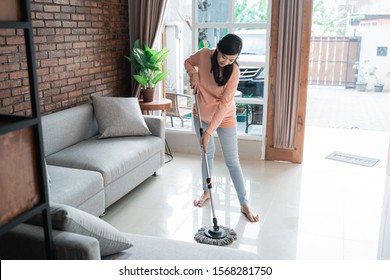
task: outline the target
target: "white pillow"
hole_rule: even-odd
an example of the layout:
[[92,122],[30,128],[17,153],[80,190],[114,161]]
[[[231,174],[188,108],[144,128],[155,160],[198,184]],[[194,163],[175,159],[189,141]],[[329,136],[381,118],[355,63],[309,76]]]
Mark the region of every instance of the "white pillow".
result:
[[[121,252],[121,251],[132,247],[132,245],[128,239],[118,230],[106,222],[95,216],[83,211],[70,206],[51,202],[50,205],[50,211],[52,223],[52,228],[58,230],[65,231],[96,238],[99,242],[101,256],[105,256]],[[27,223],[42,226],[42,215],[40,214],[28,220]]]
[[149,135],[151,134],[142,115],[138,99],[133,97],[108,97],[94,96],[92,99],[99,130],[99,138],[104,138],[126,136],[136,136]]

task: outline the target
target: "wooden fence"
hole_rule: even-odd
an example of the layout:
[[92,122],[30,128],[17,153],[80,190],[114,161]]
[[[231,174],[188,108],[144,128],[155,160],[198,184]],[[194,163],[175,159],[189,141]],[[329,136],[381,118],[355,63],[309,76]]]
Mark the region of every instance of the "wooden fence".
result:
[[312,37],[311,41],[311,45],[309,71],[309,84],[314,85],[325,85],[344,86],[347,88],[355,88],[355,80],[354,67],[355,62],[359,61],[361,37],[350,37],[338,36],[336,37]]

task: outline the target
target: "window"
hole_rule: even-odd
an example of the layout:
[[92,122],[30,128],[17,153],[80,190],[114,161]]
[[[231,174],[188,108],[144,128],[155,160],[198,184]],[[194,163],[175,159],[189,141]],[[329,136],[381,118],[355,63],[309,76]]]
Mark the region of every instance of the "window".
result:
[[[235,33],[243,39],[243,49],[238,59],[241,75],[236,102],[237,107],[244,110],[243,114],[237,113],[238,129],[240,136],[250,136],[261,137],[263,128],[262,123],[265,73],[267,46],[268,6],[268,0],[193,0],[191,7],[179,0],[170,0],[166,18],[168,22],[180,21],[185,23],[183,27],[183,61],[179,61],[179,65],[183,64],[185,58],[197,50],[205,47],[214,48],[220,39],[228,33]],[[185,95],[191,96],[191,92],[187,89],[188,77],[183,68],[183,92],[174,96],[177,108],[167,114],[167,128],[191,130],[192,126],[191,112],[192,100]],[[177,55],[172,55],[172,59],[176,59]]]

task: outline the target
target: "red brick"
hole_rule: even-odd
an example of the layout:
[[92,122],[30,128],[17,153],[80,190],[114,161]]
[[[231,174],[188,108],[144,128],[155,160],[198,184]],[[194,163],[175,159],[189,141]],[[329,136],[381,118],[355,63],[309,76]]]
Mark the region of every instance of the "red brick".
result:
[[79,83],[81,82],[81,78],[79,77],[75,77],[77,78],[69,78],[68,80],[68,84],[70,85],[74,84]]
[[69,0],[53,0],[53,3],[56,4],[65,5],[69,5]]
[[60,89],[58,88],[49,88],[48,90],[44,91],[44,95],[43,93],[44,96],[49,96],[58,95],[60,93]]
[[101,71],[101,68],[99,67],[91,67],[93,68],[89,68],[89,72],[90,74],[95,73],[97,73]]
[[75,91],[69,92],[69,98],[74,98],[82,95],[82,91],[80,90]]
[[[75,77],[75,73],[73,72],[61,72],[63,73],[59,73],[59,79],[67,79]],[[81,81],[81,78],[80,79]],[[68,81],[69,83],[69,80]]]
[[49,74],[49,68],[38,68],[37,71],[37,75],[40,76],[46,75]]
[[70,64],[74,62],[74,59],[72,58],[61,58],[59,59],[58,60],[58,64],[61,65],[65,65]]
[[53,88],[54,87],[62,87],[67,85],[67,80],[61,80],[57,81],[59,80],[55,81],[52,83]]
[[39,83],[38,86],[39,91],[48,90],[51,88],[50,83]]
[[36,19],[54,19],[54,15],[51,13],[39,12],[37,12],[35,13]]
[[61,93],[68,93],[75,90],[76,89],[75,85],[71,85],[69,86],[63,87],[60,89]]
[[88,69],[83,69],[75,71],[75,75],[78,76],[83,76],[88,74]]
[[50,21],[45,21],[45,26],[48,27],[62,27],[62,22],[57,20],[52,20]]
[[51,73],[60,73],[65,71],[65,66],[56,66],[58,67],[51,68]]
[[56,5],[45,5],[43,10],[46,12],[60,12],[61,10],[60,6]]
[[2,55],[7,54],[13,54],[17,52],[18,50],[17,46],[3,46],[2,45],[1,50]]
[[17,72],[11,72],[9,75],[11,80],[17,79],[24,78],[28,77],[28,73],[25,71],[19,71]]
[[65,43],[61,44],[57,44],[57,48],[58,50],[67,49],[71,49],[72,47],[72,43]]
[[31,11],[43,11],[43,5],[41,4],[37,4],[31,3],[30,5]]
[[92,86],[101,85],[102,82],[99,78],[98,80],[94,80],[90,82],[91,87]]
[[29,102],[23,102],[13,106],[14,107],[14,111],[17,112],[26,112],[26,115],[28,115],[28,113],[27,109],[30,109],[31,107],[31,103]]
[[76,43],[73,43],[73,47],[74,49],[81,48],[85,48],[87,44],[84,42],[80,42]]
[[69,36],[65,36],[65,41],[67,42],[78,41],[80,37],[77,35],[67,35]]
[[16,35],[16,31],[13,29],[0,29],[0,36],[14,36]]
[[22,37],[7,37],[6,40],[6,44],[9,45],[17,45],[24,44],[25,42],[24,38]]
[[56,13],[55,15],[54,13],[54,18],[60,20],[70,20],[70,14],[64,13]]
[[41,67],[48,67],[57,66],[58,64],[58,59],[49,59],[45,60],[42,60],[41,63]]
[[66,65],[66,71],[70,71],[77,70],[81,68],[81,65],[79,63],[75,63],[75,64]]
[[63,21],[62,23],[63,27],[69,28],[73,28],[77,27],[77,22],[71,21]]
[[55,34],[58,35],[67,35],[72,34],[72,29],[70,28],[59,28],[55,29]]
[[52,97],[53,102],[56,102],[66,100],[68,98],[68,94],[67,93],[63,93],[63,94],[56,95]]
[[43,76],[42,77],[42,81],[45,82],[49,82],[56,81],[58,79],[59,75],[57,74],[48,74]]

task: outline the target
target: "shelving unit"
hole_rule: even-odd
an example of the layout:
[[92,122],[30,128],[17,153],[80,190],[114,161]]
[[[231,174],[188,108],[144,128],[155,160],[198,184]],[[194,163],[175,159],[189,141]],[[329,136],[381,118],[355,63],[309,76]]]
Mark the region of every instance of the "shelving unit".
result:
[[45,246],[47,259],[53,259],[53,246],[49,199],[43,148],[42,132],[39,97],[36,73],[35,57],[32,26],[30,7],[30,0],[17,1],[13,0],[2,0],[0,12],[0,29],[19,29],[23,30],[24,37],[31,105],[31,116],[5,115],[0,115],[0,237],[16,226],[37,214],[41,213],[43,218],[43,232],[45,239]]

